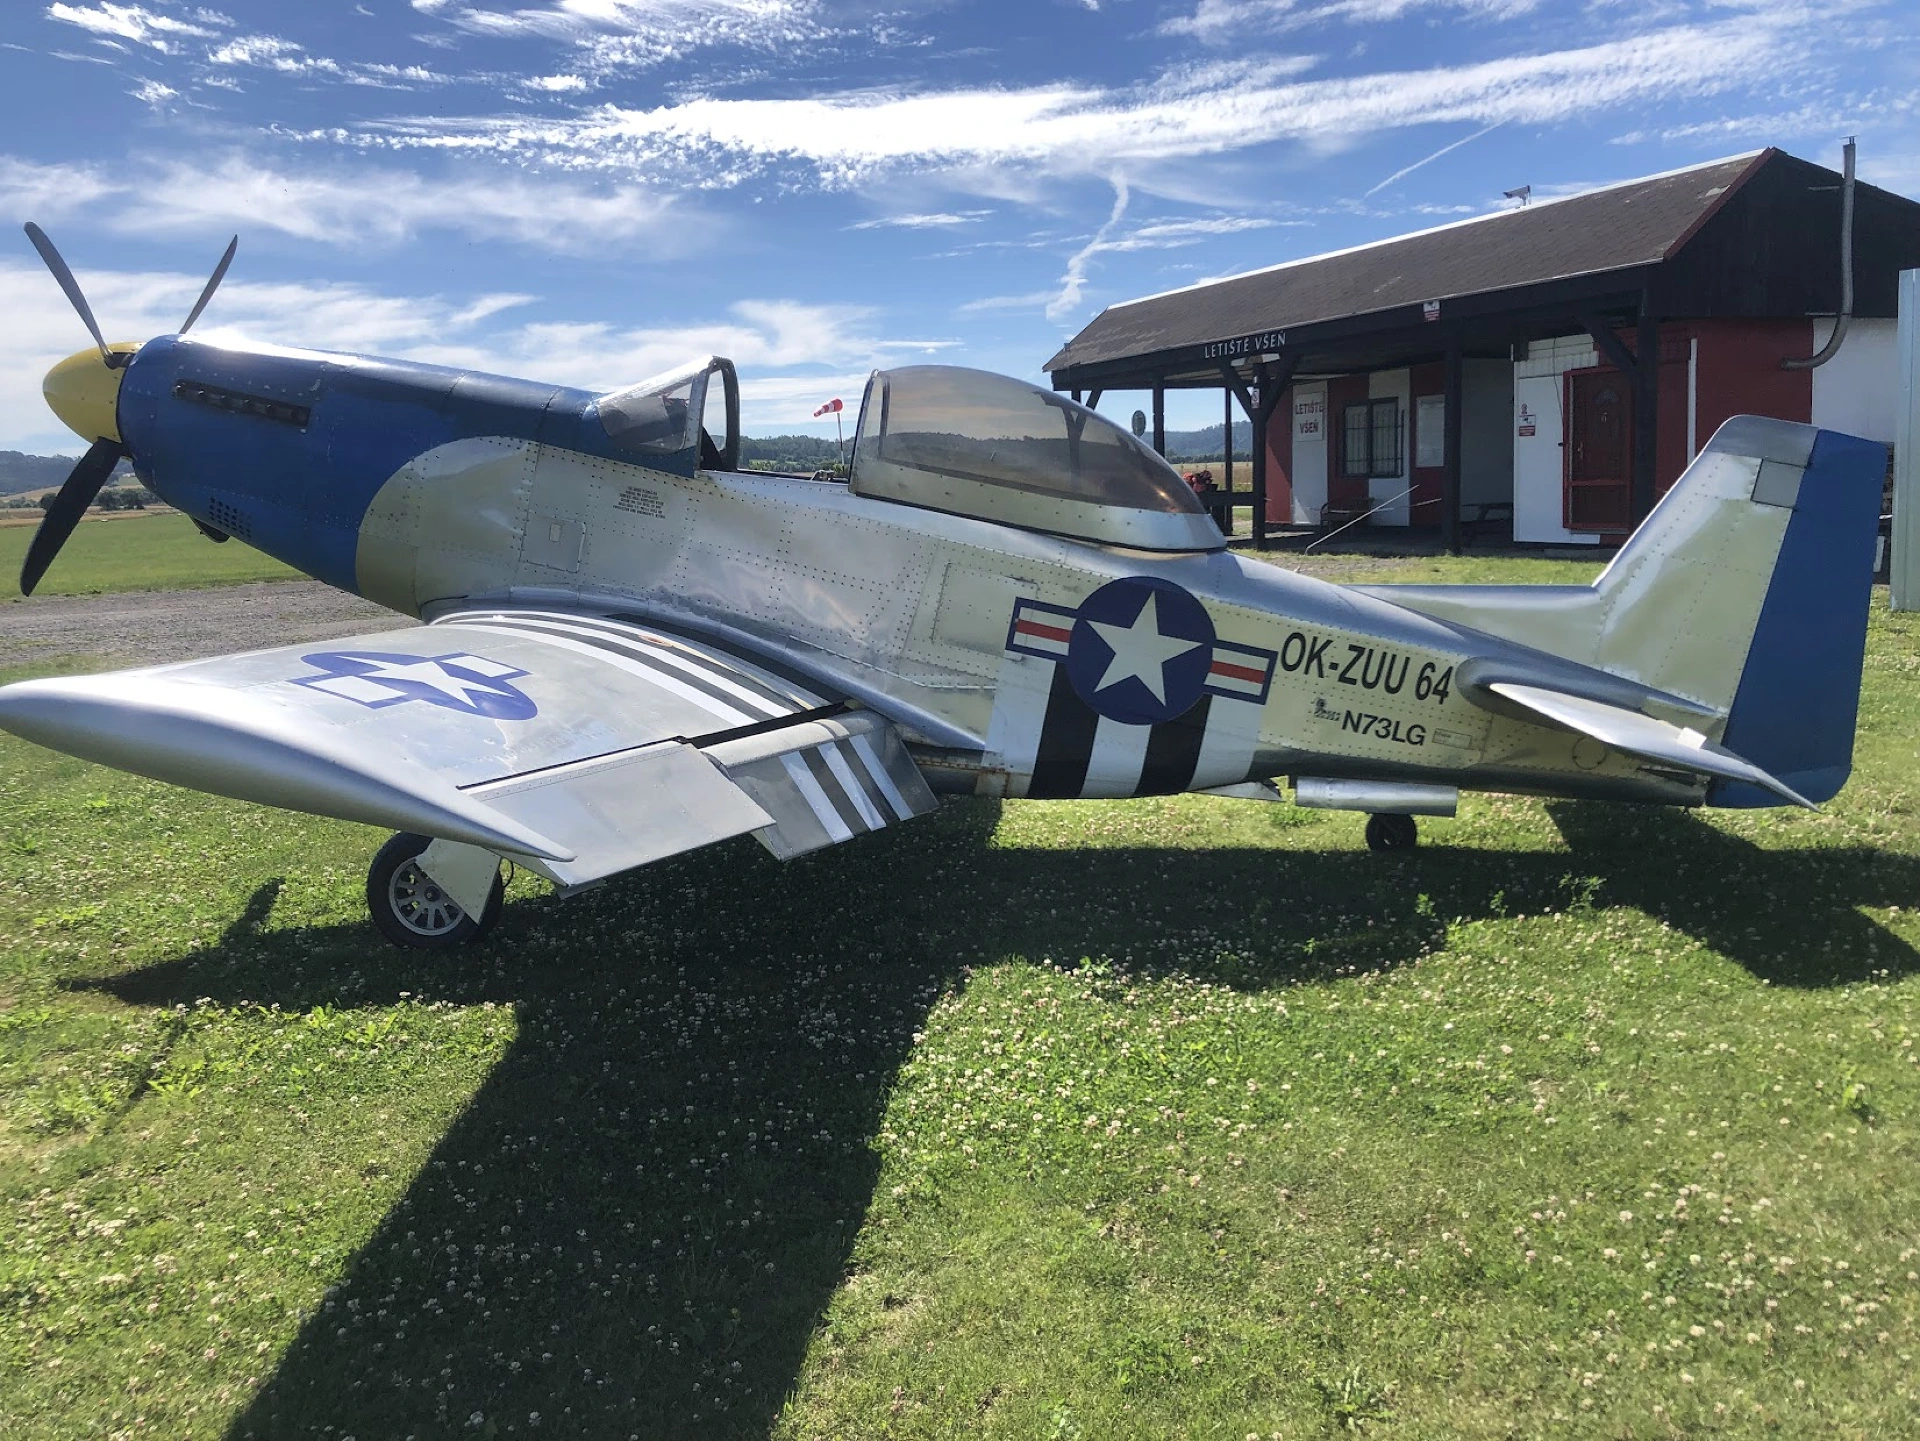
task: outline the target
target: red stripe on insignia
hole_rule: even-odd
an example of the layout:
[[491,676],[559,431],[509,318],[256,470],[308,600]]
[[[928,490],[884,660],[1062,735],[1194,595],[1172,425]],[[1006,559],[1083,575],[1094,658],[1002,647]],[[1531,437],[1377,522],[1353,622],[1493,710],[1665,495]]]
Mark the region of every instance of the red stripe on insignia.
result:
[[1023,618],[1016,622],[1015,629],[1016,633],[1064,643],[1070,642],[1072,633],[1070,628],[1047,625],[1037,621]]
[[1258,685],[1265,681],[1267,672],[1264,668],[1247,667],[1216,659],[1210,668],[1213,674],[1234,678]]

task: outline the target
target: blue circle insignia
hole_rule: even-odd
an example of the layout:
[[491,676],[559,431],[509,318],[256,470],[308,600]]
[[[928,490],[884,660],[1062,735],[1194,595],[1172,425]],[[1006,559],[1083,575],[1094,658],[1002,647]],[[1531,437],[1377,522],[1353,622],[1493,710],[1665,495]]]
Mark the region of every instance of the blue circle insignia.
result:
[[1174,583],[1154,577],[1128,577],[1103,585],[1081,604],[1072,632],[1065,664],[1074,691],[1095,713],[1126,724],[1151,725],[1175,719],[1199,701],[1212,666],[1215,631],[1205,607],[1190,593]]

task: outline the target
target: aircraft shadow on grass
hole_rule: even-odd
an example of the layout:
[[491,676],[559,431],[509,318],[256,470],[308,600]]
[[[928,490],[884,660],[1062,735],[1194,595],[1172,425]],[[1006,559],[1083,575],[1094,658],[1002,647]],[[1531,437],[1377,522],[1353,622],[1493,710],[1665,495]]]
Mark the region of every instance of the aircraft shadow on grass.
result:
[[746,842],[685,856],[568,902],[520,901],[483,951],[424,957],[377,952],[365,928],[261,933],[279,884],[262,886],[217,946],[96,985],[133,1004],[168,1005],[201,997],[303,1007],[380,1005],[400,997],[512,1004],[519,1035],[342,1277],[332,1308],[313,1315],[230,1436],[423,1436],[514,1425],[520,1434],[762,1436],[772,1428],[830,1299],[845,1278],[878,1174],[871,1140],[930,1004],[976,959],[1109,957],[1126,973],[1182,972],[1249,989],[1400,965],[1445,943],[1445,918],[1541,912],[1577,898],[1654,913],[1777,985],[1820,986],[1920,968],[1920,955],[1856,908],[1907,903],[1920,889],[1920,861],[1858,849],[1766,851],[1679,813],[1565,804],[1550,809],[1573,854],[1490,852],[1434,846],[1392,857],[1348,850],[1018,849],[991,845],[998,806],[968,801],[888,837],[780,868]]

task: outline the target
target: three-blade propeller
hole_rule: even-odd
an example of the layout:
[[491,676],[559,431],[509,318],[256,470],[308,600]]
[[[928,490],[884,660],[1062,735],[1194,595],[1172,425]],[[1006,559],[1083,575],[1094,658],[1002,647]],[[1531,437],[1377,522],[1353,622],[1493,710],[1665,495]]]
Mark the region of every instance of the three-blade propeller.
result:
[[[97,436],[59,490],[35,534],[22,565],[19,585],[23,595],[30,595],[122,459],[131,458],[131,452],[113,435]],[[99,352],[101,363],[109,373],[123,369],[133,359],[133,350],[109,348],[73,272],[40,226],[28,221],[23,229],[86,327]],[[237,234],[230,242],[178,332],[183,335],[198,320],[224,278],[237,250]]]

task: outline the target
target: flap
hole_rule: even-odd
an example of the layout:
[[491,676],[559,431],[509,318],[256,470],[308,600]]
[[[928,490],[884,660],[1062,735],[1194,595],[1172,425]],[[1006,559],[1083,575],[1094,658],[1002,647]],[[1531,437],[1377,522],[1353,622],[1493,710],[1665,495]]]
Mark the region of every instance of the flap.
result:
[[536,868],[562,886],[579,885],[773,824],[774,819],[691,744],[669,741],[613,756],[559,767],[474,788],[468,793],[523,825],[554,840],[574,854],[571,860],[544,859]]
[[1592,699],[1509,682],[1493,682],[1488,689],[1554,725],[1590,736],[1614,749],[1659,764],[1698,774],[1757,785],[1793,803],[1815,810],[1813,804],[1779,780],[1731,752],[1711,742],[1700,732]]

